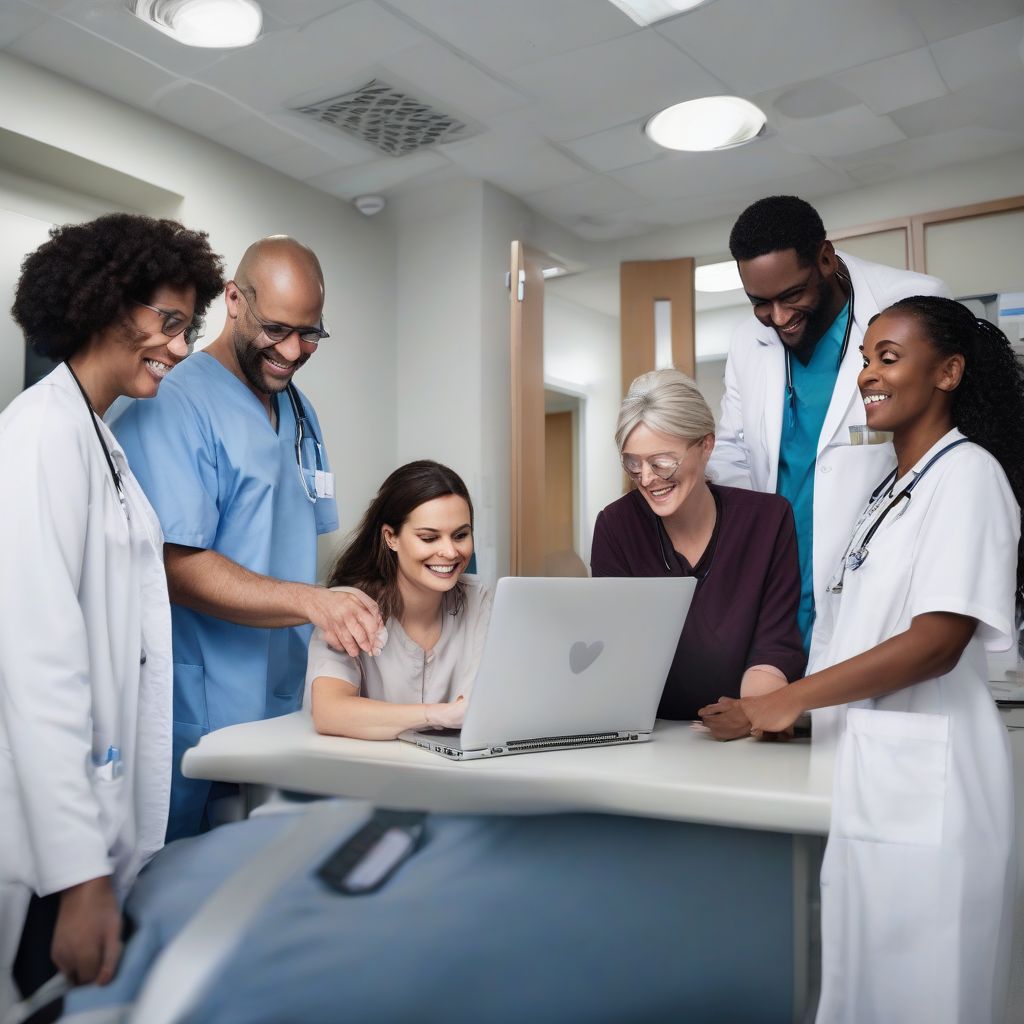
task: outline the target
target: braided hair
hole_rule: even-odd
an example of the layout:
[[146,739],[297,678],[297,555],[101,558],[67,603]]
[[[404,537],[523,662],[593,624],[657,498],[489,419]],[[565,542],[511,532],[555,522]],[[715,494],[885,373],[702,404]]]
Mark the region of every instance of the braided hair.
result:
[[[977,318],[963,303],[937,296],[913,296],[897,301],[884,312],[909,314],[918,321],[932,346],[943,355],[963,355],[964,369],[960,384],[952,393],[951,413],[954,424],[964,435],[994,456],[1005,472],[1019,506],[1024,507],[1024,366],[1014,352],[1005,334],[988,320]],[[1024,594],[1024,539],[1022,535],[1018,549],[1017,572],[1017,598],[1019,612]]]

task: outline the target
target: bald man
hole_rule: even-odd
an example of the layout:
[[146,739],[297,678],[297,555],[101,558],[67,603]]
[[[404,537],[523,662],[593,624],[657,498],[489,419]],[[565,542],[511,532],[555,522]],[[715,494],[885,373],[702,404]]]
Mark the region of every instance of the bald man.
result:
[[208,347],[174,367],[160,388],[159,399],[135,402],[112,424],[135,473],[159,517],[165,540],[164,556],[171,599],[174,669],[172,782],[167,840],[195,834],[214,824],[223,787],[181,776],[181,756],[209,730],[292,712],[300,707],[311,624],[325,629],[330,643],[354,656],[367,649],[381,624],[375,603],[357,593],[338,593],[315,585],[317,536],[338,528],[332,476],[317,415],[291,378],[329,336],[323,322],[324,286],[320,264],[311,249],[286,236],[272,236],[250,245],[225,290],[227,318],[223,331]]

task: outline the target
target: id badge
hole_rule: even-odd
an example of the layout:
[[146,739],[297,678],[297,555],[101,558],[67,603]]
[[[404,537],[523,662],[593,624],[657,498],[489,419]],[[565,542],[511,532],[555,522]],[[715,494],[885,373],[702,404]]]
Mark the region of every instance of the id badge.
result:
[[314,479],[315,493],[318,498],[334,498],[335,494],[335,490],[334,475],[332,471],[315,470]]

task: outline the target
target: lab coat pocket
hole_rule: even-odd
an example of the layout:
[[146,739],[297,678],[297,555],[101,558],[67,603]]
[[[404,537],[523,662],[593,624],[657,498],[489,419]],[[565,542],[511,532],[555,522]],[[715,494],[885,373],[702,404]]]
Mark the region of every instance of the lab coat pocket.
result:
[[846,729],[837,752],[831,834],[841,838],[871,842],[937,846],[942,840],[948,753],[949,723],[947,716],[850,707],[846,719]]

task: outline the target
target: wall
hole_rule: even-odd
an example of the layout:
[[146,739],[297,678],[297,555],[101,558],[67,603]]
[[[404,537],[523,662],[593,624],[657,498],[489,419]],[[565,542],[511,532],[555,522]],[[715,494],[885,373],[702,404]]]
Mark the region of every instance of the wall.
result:
[[545,341],[544,360],[545,379],[556,384],[565,384],[586,394],[583,439],[585,487],[583,516],[584,530],[579,553],[588,565],[593,525],[599,511],[622,494],[623,480],[614,439],[614,433],[622,391],[619,325],[617,320],[561,297],[557,293],[557,283],[549,282],[545,297],[544,322]]
[[[290,233],[315,248],[324,266],[327,292],[325,317],[333,333],[296,380],[316,406],[338,480],[339,508],[343,531],[354,526],[383,476],[394,464],[395,238],[386,221],[369,221],[346,204],[182,129],[9,56],[0,53],[0,129],[45,144],[110,170],[115,177],[126,175],[181,198],[175,215],[189,226],[209,231],[212,246],[225,256],[230,273],[249,242],[267,233]],[[224,320],[216,307],[209,318],[208,335],[214,337]],[[338,540],[335,536],[321,546],[322,560],[329,556]],[[59,168],[40,168],[40,177],[58,172]]]

